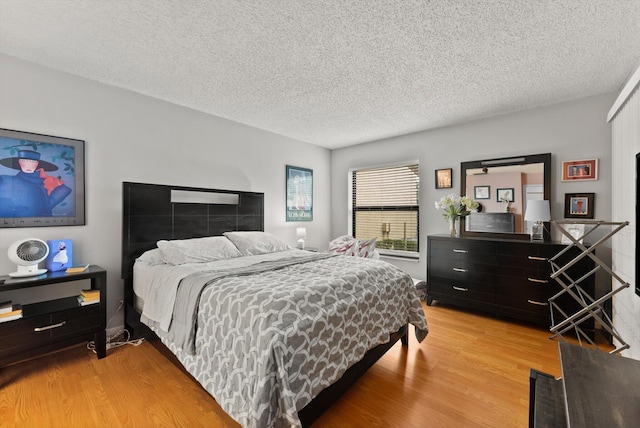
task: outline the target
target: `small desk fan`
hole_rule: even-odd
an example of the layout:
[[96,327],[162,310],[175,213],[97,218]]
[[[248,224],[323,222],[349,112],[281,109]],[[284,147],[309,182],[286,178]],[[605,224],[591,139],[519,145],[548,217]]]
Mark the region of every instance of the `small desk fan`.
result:
[[17,264],[17,271],[9,274],[10,277],[28,277],[42,274],[47,272],[47,269],[39,269],[38,264],[45,259],[49,253],[49,248],[46,242],[35,238],[30,238],[17,241],[10,245],[8,252],[8,256],[11,261]]

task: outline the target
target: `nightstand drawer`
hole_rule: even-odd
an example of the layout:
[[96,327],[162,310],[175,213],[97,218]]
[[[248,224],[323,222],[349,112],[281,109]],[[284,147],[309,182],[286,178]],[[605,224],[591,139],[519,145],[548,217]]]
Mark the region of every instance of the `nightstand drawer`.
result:
[[67,335],[80,335],[87,333],[97,332],[100,328],[100,320],[99,305],[96,304],[55,313],[31,317],[26,317],[0,324],[0,337],[2,337],[2,347],[0,353],[15,347],[27,347],[31,348]]

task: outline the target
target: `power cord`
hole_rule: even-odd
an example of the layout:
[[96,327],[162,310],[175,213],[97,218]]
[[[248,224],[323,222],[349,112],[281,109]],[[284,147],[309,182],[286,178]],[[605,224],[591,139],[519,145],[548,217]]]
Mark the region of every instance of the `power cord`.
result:
[[[135,340],[131,340],[129,330],[123,329],[110,336],[107,336],[106,341],[106,350],[126,345],[138,346],[144,342],[144,338],[140,338]],[[110,324],[113,319],[118,313],[123,306],[124,302],[121,300],[117,309],[113,316],[109,320],[106,327],[107,331]],[[95,346],[95,341],[89,341],[87,344],[87,349],[91,350],[93,353],[97,353]]]

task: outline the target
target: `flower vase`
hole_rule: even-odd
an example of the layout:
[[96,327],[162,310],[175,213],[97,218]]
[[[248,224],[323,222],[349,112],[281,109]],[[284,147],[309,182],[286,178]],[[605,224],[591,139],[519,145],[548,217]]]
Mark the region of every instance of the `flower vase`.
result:
[[451,236],[455,237],[457,236],[456,221],[455,219],[451,219],[449,220],[450,234]]

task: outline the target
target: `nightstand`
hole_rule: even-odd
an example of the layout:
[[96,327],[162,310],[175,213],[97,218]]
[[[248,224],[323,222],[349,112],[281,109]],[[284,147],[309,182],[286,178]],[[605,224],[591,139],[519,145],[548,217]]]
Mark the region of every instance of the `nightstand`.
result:
[[0,302],[5,291],[90,279],[92,289],[100,289],[100,303],[83,306],[79,304],[76,296],[66,297],[22,305],[23,318],[0,323],[0,367],[86,341],[94,340],[98,359],[106,357],[106,271],[98,265],[91,265],[85,271],[77,273],[51,272],[34,277],[22,278],[2,277],[6,280],[0,287]]

